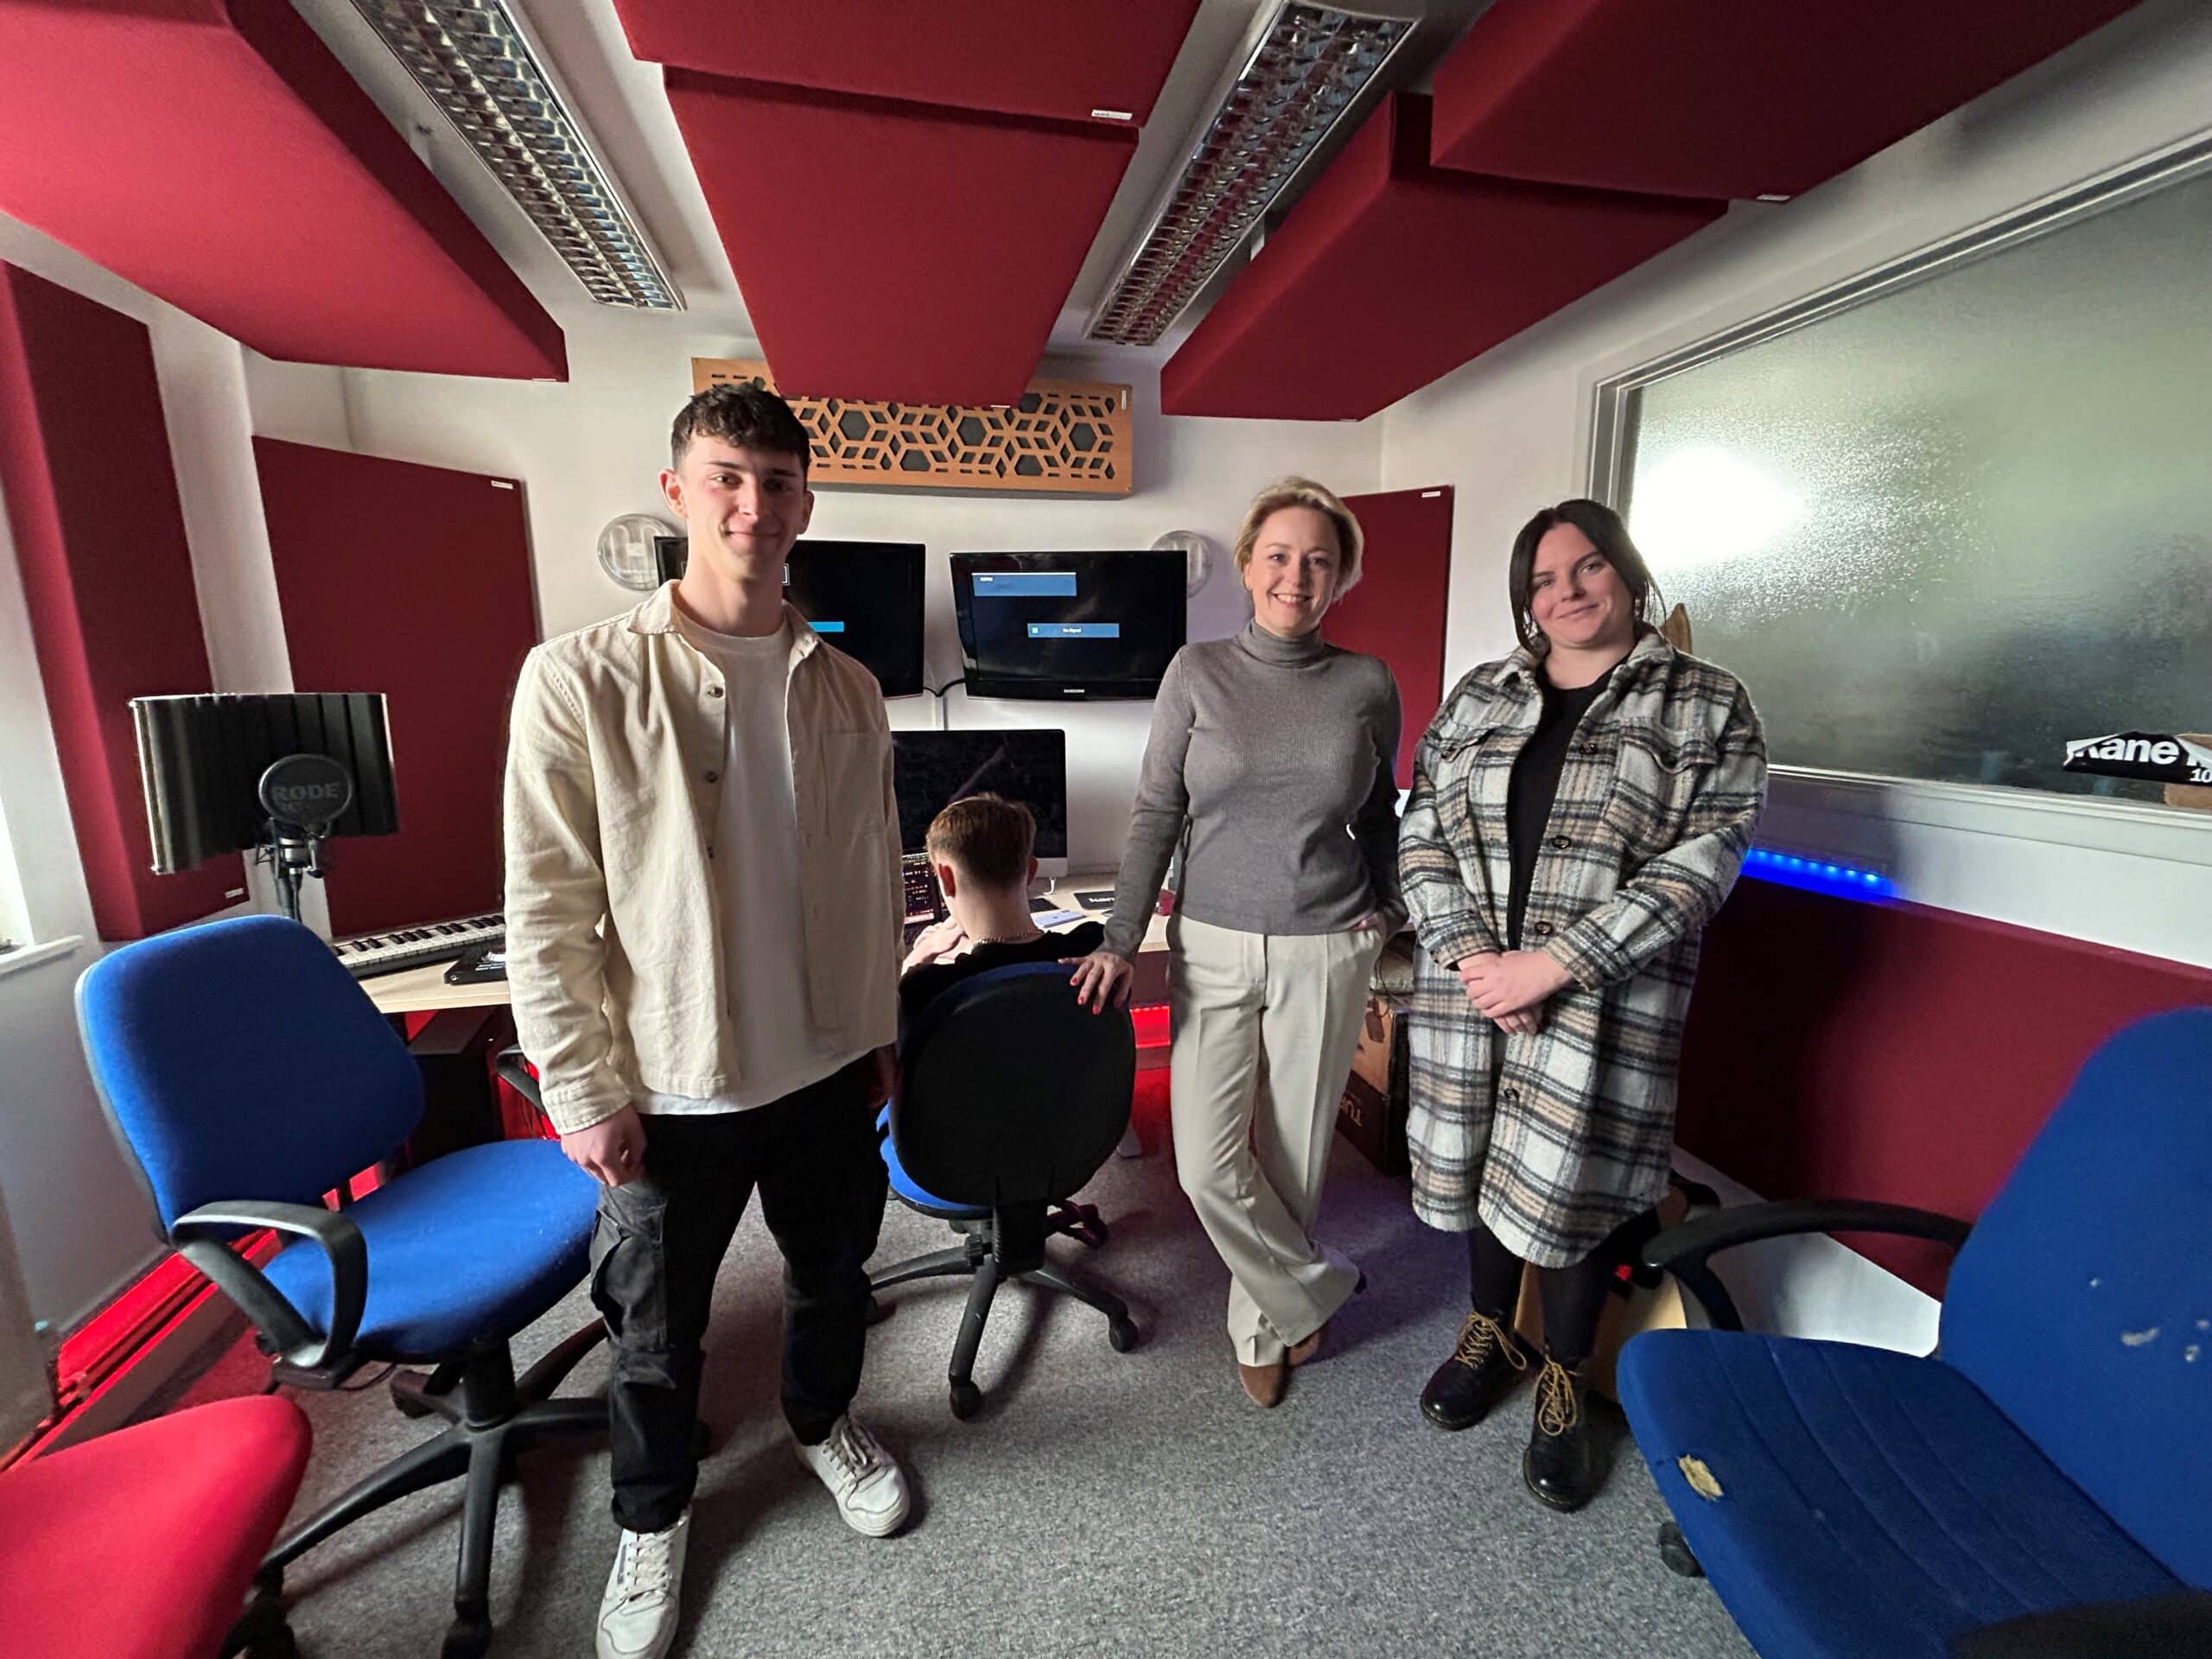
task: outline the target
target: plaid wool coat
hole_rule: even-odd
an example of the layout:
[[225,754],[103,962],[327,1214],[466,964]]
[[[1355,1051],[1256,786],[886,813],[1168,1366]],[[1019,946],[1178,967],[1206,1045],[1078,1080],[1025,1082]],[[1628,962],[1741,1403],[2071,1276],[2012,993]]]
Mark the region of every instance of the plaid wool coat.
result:
[[1420,744],[1400,842],[1402,887],[1421,945],[1408,1027],[1413,1206],[1429,1224],[1464,1232],[1478,1218],[1516,1254],[1541,1267],[1569,1266],[1662,1195],[1670,1166],[1679,1050],[1704,927],[1733,885],[1764,801],[1767,772],[1762,728],[1745,689],[1732,675],[1644,633],[1573,733],[1523,914],[1522,945],[1554,957],[1573,981],[1547,1002],[1537,1033],[1506,1036],[1470,1005],[1452,964],[1471,953],[1504,950],[1510,878],[1506,798],[1514,761],[1532,734],[1541,708],[1535,657],[1525,649],[1473,671],[1456,686]]

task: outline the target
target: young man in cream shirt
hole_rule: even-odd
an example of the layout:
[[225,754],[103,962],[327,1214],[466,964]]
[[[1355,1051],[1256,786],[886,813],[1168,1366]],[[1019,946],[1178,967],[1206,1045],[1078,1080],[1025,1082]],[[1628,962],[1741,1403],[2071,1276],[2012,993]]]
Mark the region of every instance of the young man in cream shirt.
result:
[[687,571],[628,613],[538,645],[524,664],[515,697],[505,793],[507,969],[522,1046],[540,1070],[547,1108],[570,1158],[603,1184],[592,1287],[615,1351],[609,1390],[614,1516],[622,1533],[595,1632],[600,1659],[659,1659],[673,1643],[696,1461],[693,1439],[706,1325],[717,1269],[753,1189],[787,1266],[781,1397],[796,1447],[857,1531],[882,1537],[905,1523],[910,1503],[902,1471],[849,1409],[861,1373],[868,1303],[865,1264],[875,1247],[887,1187],[871,1121],[891,1086],[903,903],[887,721],[870,672],[821,641],[782,598],[785,559],[810,518],[807,435],[782,398],[753,387],[717,386],[694,397],[676,420],[663,493],[690,532]]

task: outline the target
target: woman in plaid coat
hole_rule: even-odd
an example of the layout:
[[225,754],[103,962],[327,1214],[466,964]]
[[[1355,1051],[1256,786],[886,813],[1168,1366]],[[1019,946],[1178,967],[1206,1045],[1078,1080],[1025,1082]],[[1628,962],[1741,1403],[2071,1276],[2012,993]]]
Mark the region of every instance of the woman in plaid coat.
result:
[[1471,671],[1451,695],[1420,744],[1400,841],[1402,883],[1421,949],[1408,1027],[1414,1210],[1429,1224],[1468,1235],[1472,1305],[1456,1347],[1422,1394],[1424,1413],[1449,1430],[1477,1422],[1532,1358],[1511,1328],[1523,1263],[1538,1268],[1546,1344],[1523,1478],[1536,1497],[1561,1510],[1579,1508],[1595,1490],[1595,1460],[1584,1423],[1582,1379],[1615,1255],[1605,1242],[1661,1197],[1669,1173],[1679,1046],[1704,926],[1723,902],[1750,845],[1766,788],[1764,734],[1745,688],[1726,671],[1675,650],[1651,626],[1653,582],[1618,515],[1599,503],[1577,499],[1537,513],[1516,538],[1508,579],[1521,649]]

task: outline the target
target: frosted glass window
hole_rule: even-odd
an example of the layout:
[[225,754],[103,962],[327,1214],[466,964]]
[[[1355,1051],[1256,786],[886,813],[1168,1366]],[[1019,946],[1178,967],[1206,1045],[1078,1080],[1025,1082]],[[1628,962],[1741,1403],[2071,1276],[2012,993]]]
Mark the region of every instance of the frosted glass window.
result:
[[2158,786],[2061,772],[2065,740],[2122,730],[2212,730],[2212,177],[2200,173],[1913,282],[1619,394],[1619,497],[1667,599],[1687,606],[1699,652],[1739,674],[1762,712],[1776,762],[1805,768],[2156,799]]

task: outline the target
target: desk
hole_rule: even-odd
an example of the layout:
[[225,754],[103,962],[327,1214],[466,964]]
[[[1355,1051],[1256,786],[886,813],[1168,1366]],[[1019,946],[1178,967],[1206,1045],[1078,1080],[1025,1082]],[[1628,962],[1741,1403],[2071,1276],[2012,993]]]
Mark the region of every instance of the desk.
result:
[[[441,963],[371,977],[359,982],[379,1011],[392,1015],[453,1009],[507,1006],[511,998],[504,979],[461,986],[446,983],[443,976],[449,963]],[[1165,918],[1155,914],[1151,919],[1136,959],[1132,1002],[1140,1005],[1166,1002],[1167,993]],[[1074,892],[1109,889],[1115,885],[1115,872],[1060,877],[1049,897],[1066,899],[1064,908],[1077,908],[1072,899]],[[1103,922],[1107,918],[1103,912],[1085,912],[1087,916]]]

